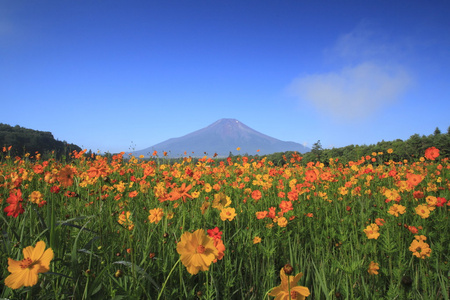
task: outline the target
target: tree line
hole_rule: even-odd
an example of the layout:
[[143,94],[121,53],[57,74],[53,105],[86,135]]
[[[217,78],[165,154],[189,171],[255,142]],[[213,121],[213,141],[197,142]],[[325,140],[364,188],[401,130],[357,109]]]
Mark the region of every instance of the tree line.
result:
[[[434,133],[427,136],[423,135],[415,134],[405,141],[398,139],[391,141],[381,141],[375,144],[365,145],[350,145],[338,148],[324,149],[321,144],[320,140],[314,144],[310,152],[301,154],[303,163],[320,161],[326,165],[332,157],[332,159],[337,159],[344,164],[350,161],[358,161],[361,157],[372,156],[376,154],[375,158],[377,163],[382,163],[390,160],[397,161],[401,161],[406,160],[411,161],[415,161],[424,156],[425,150],[430,147],[435,147],[440,150],[440,157],[449,157],[450,153],[450,126],[446,133],[442,133],[439,128],[435,129]],[[284,153],[275,153],[267,156],[267,159],[271,161],[275,164],[284,164],[286,160],[290,160],[293,156],[295,152],[286,152]],[[392,153],[388,153],[388,149],[392,149]]]
[[79,151],[83,150],[80,147],[74,144],[70,144],[65,141],[56,140],[51,132],[39,131],[26,128],[16,125],[14,127],[6,124],[0,123],[0,146],[5,147],[7,150],[10,146],[9,155],[14,156],[23,156],[27,153],[33,155],[37,152],[44,156],[52,156],[57,158],[68,157],[73,150]]

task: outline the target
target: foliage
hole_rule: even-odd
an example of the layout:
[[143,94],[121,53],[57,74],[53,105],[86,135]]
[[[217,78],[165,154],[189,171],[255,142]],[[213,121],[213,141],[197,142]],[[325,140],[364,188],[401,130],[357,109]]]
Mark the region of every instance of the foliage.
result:
[[58,157],[67,156],[74,150],[81,151],[81,148],[73,144],[68,144],[67,142],[55,140],[52,133],[24,128],[17,125],[13,127],[6,124],[0,123],[0,146],[5,147],[12,146],[11,151],[11,155],[16,156],[21,156],[27,153],[33,154],[37,152],[41,153],[41,155],[52,155]]

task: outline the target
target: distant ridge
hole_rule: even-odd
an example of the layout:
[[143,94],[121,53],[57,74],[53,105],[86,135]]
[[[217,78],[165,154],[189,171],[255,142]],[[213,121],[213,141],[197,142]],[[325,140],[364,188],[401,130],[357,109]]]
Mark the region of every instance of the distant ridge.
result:
[[[309,152],[310,149],[298,143],[279,140],[256,131],[235,119],[224,118],[217,121],[206,127],[178,138],[172,138],[165,141],[144,149],[132,152],[134,156],[143,155],[148,158],[156,150],[161,157],[163,151],[167,152],[169,157],[180,157],[185,156],[202,157],[206,154],[211,157],[216,153],[218,157],[226,157],[231,153],[234,155],[241,154],[256,155],[254,154],[265,155],[277,152],[294,151],[301,153]],[[236,151],[239,146],[240,150]]]

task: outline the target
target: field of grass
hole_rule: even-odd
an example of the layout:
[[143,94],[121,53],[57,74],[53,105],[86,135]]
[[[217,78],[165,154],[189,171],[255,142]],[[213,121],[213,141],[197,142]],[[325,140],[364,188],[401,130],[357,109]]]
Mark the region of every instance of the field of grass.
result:
[[[335,159],[320,163],[303,163],[301,156],[295,155],[279,168],[263,158],[254,161],[241,156],[219,162],[207,157],[195,163],[188,157],[170,165],[163,157],[150,160],[135,158],[124,160],[121,154],[110,159],[73,152],[73,158],[67,160],[41,159],[39,154],[10,157],[6,148],[0,154],[0,263],[0,299],[273,299],[276,293],[279,299],[304,299],[294,291],[307,290],[308,299],[449,299],[450,273],[450,212],[450,165],[449,158],[438,156],[438,149],[429,149],[415,161],[392,161],[390,148],[344,165]],[[297,282],[281,282],[280,273],[304,274]]]

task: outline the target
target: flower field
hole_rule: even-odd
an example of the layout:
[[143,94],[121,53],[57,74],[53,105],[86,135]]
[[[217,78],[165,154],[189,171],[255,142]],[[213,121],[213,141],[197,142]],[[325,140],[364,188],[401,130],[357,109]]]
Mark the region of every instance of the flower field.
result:
[[44,159],[38,154],[10,157],[7,147],[0,154],[0,262],[0,299],[315,299],[449,299],[450,279],[450,211],[450,164],[448,158],[439,156],[439,150],[432,147],[414,161],[391,161],[391,149],[344,164],[337,159],[306,164],[298,154],[286,159],[284,165],[276,166],[265,158],[251,159],[239,156],[223,160],[186,158],[170,162],[154,152],[154,159],[148,160],[133,157],[125,160],[122,153],[111,157],[74,152],[70,159]]

